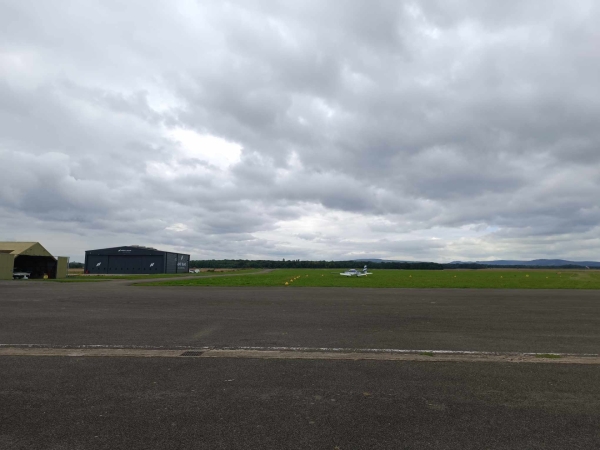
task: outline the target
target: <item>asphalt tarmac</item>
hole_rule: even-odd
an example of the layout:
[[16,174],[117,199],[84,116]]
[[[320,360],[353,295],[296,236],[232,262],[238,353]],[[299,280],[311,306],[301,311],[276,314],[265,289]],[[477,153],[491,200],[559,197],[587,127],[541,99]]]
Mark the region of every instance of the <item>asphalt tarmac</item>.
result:
[[0,344],[99,344],[167,346],[286,346],[414,349],[518,352],[598,353],[600,348],[600,291],[535,290],[415,289],[285,288],[146,287],[108,281],[95,283],[0,282]]
[[[0,449],[374,449],[600,449],[600,369],[599,365],[541,363],[303,360],[236,358],[207,358],[0,356]],[[521,352],[599,353],[600,344],[600,293],[596,291],[540,291],[269,288],[174,288],[127,286],[122,282],[67,284],[35,282],[0,282],[0,344],[143,346],[170,348],[181,346],[213,347],[260,346],[372,348]]]
[[0,449],[15,449],[344,449],[595,449],[600,443],[600,389],[597,366],[434,363],[263,360],[243,359],[106,358],[0,357],[1,386],[0,391]]

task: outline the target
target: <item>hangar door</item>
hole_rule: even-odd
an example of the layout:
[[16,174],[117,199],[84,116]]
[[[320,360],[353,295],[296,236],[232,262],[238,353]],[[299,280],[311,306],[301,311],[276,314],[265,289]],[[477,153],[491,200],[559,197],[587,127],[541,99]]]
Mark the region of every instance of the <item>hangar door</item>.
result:
[[172,253],[166,253],[166,273],[188,273],[189,269],[189,255],[178,254]]
[[108,273],[113,274],[125,274],[138,273],[141,267],[141,258],[138,256],[116,256],[110,255],[108,263]]
[[166,273],[177,273],[177,254],[171,253],[167,253],[166,256]]
[[163,273],[164,263],[164,256],[160,255],[155,256],[142,256],[142,265],[143,273]]
[[120,255],[116,256],[108,256],[108,273],[115,274],[144,274],[161,273],[163,266],[163,257],[149,255],[139,256]]
[[178,256],[177,269],[177,273],[188,273],[189,271],[189,255],[185,255],[181,254]]
[[56,278],[57,266],[57,261],[54,257],[48,256],[17,255],[14,261],[14,272],[25,272],[30,274],[30,278],[34,279],[37,278],[42,278],[46,276],[53,279]]
[[104,255],[89,255],[86,269],[88,273],[93,274],[104,274],[108,273],[108,256]]

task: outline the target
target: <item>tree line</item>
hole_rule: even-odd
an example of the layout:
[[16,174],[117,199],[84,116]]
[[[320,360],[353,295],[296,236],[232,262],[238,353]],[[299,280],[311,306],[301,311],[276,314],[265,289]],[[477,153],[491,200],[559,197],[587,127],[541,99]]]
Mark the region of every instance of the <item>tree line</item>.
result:
[[338,269],[361,268],[365,265],[372,269],[428,270],[461,269],[550,269],[582,269],[583,266],[572,265],[558,266],[534,266],[514,265],[508,266],[489,265],[473,263],[457,264],[443,264],[431,262],[382,262],[360,261],[317,261],[283,260],[279,261],[273,260],[258,260],[227,259],[223,260],[190,260],[190,268],[202,268],[217,269],[228,268],[232,269],[259,268],[267,269],[286,268],[319,269]]
[[190,268],[233,268],[237,269],[252,268],[265,268],[263,269],[288,268],[319,269],[339,268],[343,269],[350,268],[361,268],[365,265],[373,269],[390,269],[423,270],[443,270],[443,265],[431,262],[379,262],[357,261],[317,261],[283,260],[279,261],[269,260],[243,260],[190,260]]

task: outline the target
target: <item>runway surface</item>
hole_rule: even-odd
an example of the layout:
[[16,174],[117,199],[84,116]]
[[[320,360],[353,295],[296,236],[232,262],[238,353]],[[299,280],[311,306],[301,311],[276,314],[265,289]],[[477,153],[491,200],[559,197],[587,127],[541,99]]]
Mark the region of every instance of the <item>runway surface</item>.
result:
[[121,282],[86,283],[0,282],[0,343],[87,344],[222,346],[285,346],[417,349],[518,352],[598,353],[600,340],[600,291],[530,290],[496,290],[301,288],[207,288],[127,286]]
[[[71,284],[32,282],[0,282],[0,413],[0,448],[15,449],[182,449],[187,448],[314,449],[510,449],[514,448],[585,449],[600,447],[600,366],[534,359],[527,363],[450,361],[422,354],[411,360],[314,358],[309,353],[316,348],[341,348],[360,353],[366,349],[439,350],[512,353],[599,353],[600,344],[600,293],[596,291],[407,290],[385,289],[175,288],[128,286],[122,282]],[[118,356],[109,352],[119,347],[168,349],[242,347],[310,347],[307,358],[254,357],[250,354],[194,357],[147,355]],[[99,346],[110,354],[90,357],[71,352],[54,356],[24,355],[28,344],[61,353],[51,349]],[[8,356],[6,343],[23,356]]]

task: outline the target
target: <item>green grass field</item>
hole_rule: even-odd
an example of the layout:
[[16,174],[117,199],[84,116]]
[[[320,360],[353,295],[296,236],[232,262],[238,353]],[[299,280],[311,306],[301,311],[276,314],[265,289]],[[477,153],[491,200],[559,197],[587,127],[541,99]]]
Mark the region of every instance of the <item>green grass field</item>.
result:
[[130,275],[85,275],[81,274],[71,275],[67,278],[61,279],[51,279],[45,280],[37,279],[32,281],[69,282],[96,282],[114,280],[143,280],[157,278],[170,278],[193,277],[199,277],[232,274],[246,274],[260,271],[262,269],[241,269],[229,272],[202,272],[195,274],[191,273],[171,274]]
[[144,283],[144,286],[152,285],[169,286],[254,286],[258,287],[275,286],[291,288],[302,287],[351,287],[374,288],[478,288],[511,289],[600,289],[600,271],[548,270],[446,270],[442,271],[394,270],[372,270],[373,274],[365,277],[345,277],[338,275],[344,269],[278,269],[266,274],[217,278],[178,280],[153,283]]

